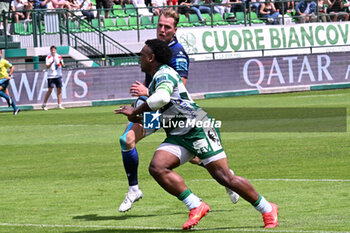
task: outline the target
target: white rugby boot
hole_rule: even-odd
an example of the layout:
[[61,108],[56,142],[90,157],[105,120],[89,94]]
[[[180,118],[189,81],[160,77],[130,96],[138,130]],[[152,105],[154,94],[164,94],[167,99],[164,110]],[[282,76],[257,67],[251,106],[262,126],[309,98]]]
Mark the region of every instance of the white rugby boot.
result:
[[129,191],[126,195],[126,196],[124,200],[121,204],[119,208],[119,212],[125,212],[131,209],[134,202],[138,201],[139,200],[143,197],[142,191],[140,190],[136,191],[138,192],[133,192]]

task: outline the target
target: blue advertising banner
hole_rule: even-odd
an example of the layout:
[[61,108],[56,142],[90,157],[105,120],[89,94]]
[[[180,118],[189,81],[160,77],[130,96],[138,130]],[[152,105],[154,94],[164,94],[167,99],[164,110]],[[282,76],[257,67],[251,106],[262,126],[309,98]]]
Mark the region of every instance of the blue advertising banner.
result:
[[[350,57],[349,53],[333,53],[329,54],[323,54],[246,58],[224,60],[202,61],[191,62],[187,87],[191,94],[231,91],[250,90],[258,90],[260,93],[269,88],[297,87],[328,84],[350,83]],[[63,102],[75,102],[112,100],[130,98],[129,89],[132,83],[136,80],[143,82],[145,76],[141,71],[139,66],[122,66],[118,67],[92,68],[81,68],[64,70],[63,75],[63,81],[62,96]],[[47,90],[47,73],[42,71],[30,71],[26,72],[15,72],[9,86],[10,93],[18,104],[23,105],[41,104]],[[48,102],[56,103],[56,94],[54,91]],[[5,100],[1,97],[0,106],[6,106]]]

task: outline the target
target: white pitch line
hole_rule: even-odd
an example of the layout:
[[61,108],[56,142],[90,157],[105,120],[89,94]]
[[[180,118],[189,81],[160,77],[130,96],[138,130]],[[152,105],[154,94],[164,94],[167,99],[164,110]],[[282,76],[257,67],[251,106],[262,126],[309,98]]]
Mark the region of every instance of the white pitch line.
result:
[[308,98],[312,97],[310,98],[315,97],[323,97],[336,96],[340,96],[345,95],[345,93],[343,94],[326,94],[312,95],[298,96],[295,97],[298,98]]
[[[249,179],[248,177],[248,180],[253,181],[276,181],[293,182],[350,182],[350,179],[288,179],[290,178],[282,179]],[[193,180],[188,180],[193,182],[208,181],[216,181],[212,179],[191,179]]]
[[[118,230],[124,229],[147,230],[155,230],[176,231],[184,231],[180,228],[171,228],[157,227],[135,226],[116,226],[94,225],[70,225],[48,224],[27,224],[5,223],[0,223],[0,226],[21,227],[28,227],[51,228],[92,228],[97,229],[95,228],[110,229],[120,229]],[[230,232],[272,232],[271,230],[259,229],[237,229],[209,228],[196,228],[192,230],[203,231],[218,231],[223,232],[221,231]],[[274,229],[273,232],[286,233],[292,232],[301,233],[348,233],[350,232],[336,231],[330,231],[308,230],[282,230]]]

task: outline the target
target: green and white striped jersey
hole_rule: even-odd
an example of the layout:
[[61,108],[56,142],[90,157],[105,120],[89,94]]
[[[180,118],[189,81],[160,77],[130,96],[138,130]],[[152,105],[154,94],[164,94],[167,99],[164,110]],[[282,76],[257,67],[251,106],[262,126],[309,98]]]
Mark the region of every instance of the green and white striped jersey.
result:
[[161,118],[161,122],[162,126],[168,135],[184,135],[194,128],[199,126],[194,123],[199,120],[208,119],[207,113],[202,110],[193,100],[190,96],[183,83],[178,73],[172,68],[167,65],[162,65],[158,70],[153,77],[152,81],[149,86],[149,95],[151,96],[158,89],[163,89],[169,92],[171,99],[169,103],[162,107],[159,111],[162,115]]

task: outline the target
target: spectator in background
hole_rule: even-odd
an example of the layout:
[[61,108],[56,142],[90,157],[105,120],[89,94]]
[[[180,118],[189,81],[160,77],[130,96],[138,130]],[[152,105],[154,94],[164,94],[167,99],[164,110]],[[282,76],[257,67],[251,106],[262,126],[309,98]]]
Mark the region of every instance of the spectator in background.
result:
[[164,6],[167,6],[167,4],[166,0],[152,0],[151,5],[152,3],[152,12],[155,14],[153,15],[159,16]]
[[[189,17],[190,13],[194,13],[198,16],[199,20],[203,23],[205,23],[205,19],[202,16],[199,6],[198,7],[199,2],[195,0],[179,0],[178,3],[179,7],[178,8],[178,13],[186,15],[187,19]],[[210,12],[210,7],[209,10]]]
[[224,13],[229,13],[231,8],[230,3],[229,5],[229,0],[221,0],[220,5],[217,5],[216,8],[223,17]]
[[96,0],[96,9],[102,9],[103,7],[105,15],[104,16],[105,18],[109,18],[109,10],[106,10],[112,8],[113,6],[113,1],[111,0]]
[[[211,15],[212,14],[211,3],[212,5],[212,0],[192,0],[193,7],[194,7],[198,8],[200,13],[206,13]],[[214,6],[213,8],[213,12],[216,13],[220,13],[220,8],[219,10],[218,6]],[[196,12],[197,10],[195,9],[191,9],[194,10]]]
[[49,109],[45,106],[51,94],[54,87],[56,86],[57,92],[58,108],[63,109],[65,109],[64,108],[61,103],[62,97],[62,67],[64,67],[64,65],[62,57],[58,54],[57,55],[57,50],[55,46],[51,46],[50,49],[50,53],[46,58],[47,77],[48,83],[48,90],[45,96],[44,101],[42,105],[42,109],[46,111]]
[[[178,4],[178,0],[167,0],[167,5],[170,6],[177,6]],[[176,8],[175,10],[177,10]]]
[[294,8],[294,2],[292,1],[287,1],[277,0],[279,1],[275,1],[274,4],[276,9],[280,14],[280,15],[279,19],[282,20],[281,18],[284,17],[285,21],[286,24],[290,24],[292,19],[291,18],[292,14],[293,16]]
[[191,4],[192,6],[192,1],[190,0],[178,0],[178,4],[179,6],[177,10],[178,12],[178,14],[183,14],[187,16],[185,17],[188,17],[191,11],[190,6]]
[[347,9],[344,5],[344,4],[343,0],[330,0],[330,5],[329,3],[328,11],[332,21],[335,22],[340,20],[344,21],[348,21],[349,19],[349,15],[346,11]]
[[300,1],[295,7],[297,19],[299,23],[312,22],[316,22],[317,20],[316,11],[317,5],[314,1],[306,0],[302,0],[304,1]]
[[246,1],[247,0],[229,0],[229,3],[235,3],[231,5],[231,12],[235,13],[238,12],[244,12]]
[[94,12],[90,11],[92,7],[93,4],[92,3],[90,0],[77,0],[77,4],[79,9],[81,10],[83,15],[86,16],[86,19],[90,24],[92,20],[93,19],[95,18],[93,13]]
[[122,8],[124,8],[125,4],[131,4],[131,0],[113,0],[113,3],[117,5],[121,5]]
[[149,10],[146,5],[144,0],[132,0],[133,7],[134,6],[137,10],[139,15],[142,16],[147,16],[152,17],[153,15]]
[[150,2],[153,0],[144,0],[145,3],[147,7],[150,7],[148,8],[152,7],[152,3]]
[[67,0],[67,3],[65,8],[69,9],[70,10],[74,10],[72,11],[76,10],[79,10],[80,8],[79,4],[74,0]]
[[[8,13],[10,10],[10,2],[8,1],[4,2],[6,1],[0,1],[0,26],[2,21],[4,28],[4,32],[3,34],[11,35],[10,34],[7,30],[5,33],[5,28],[7,29],[8,27],[7,14],[3,14],[4,12]],[[3,15],[5,18],[6,19],[3,19]]]
[[[65,0],[51,0],[52,6],[55,9],[62,9],[68,6],[69,6],[69,2]],[[67,8],[70,9],[70,8],[71,7]]]
[[329,0],[318,0],[318,12],[319,20],[323,22],[330,22],[331,20],[330,16],[327,13],[327,7],[331,4]]
[[29,11],[33,9],[33,5],[32,1],[30,4],[27,0],[14,0],[12,4],[13,4],[12,7],[14,23],[18,23],[20,19],[25,21],[26,22],[30,21],[30,13]]
[[251,9],[254,9],[257,16],[258,15],[259,15],[260,4],[260,0],[251,0],[247,3],[251,5]]
[[267,19],[267,21],[268,23],[276,25],[277,24],[277,20],[279,16],[279,12],[277,11],[273,2],[262,2],[260,3],[260,7],[259,14],[260,12],[260,17],[263,18]]
[[50,1],[52,0],[33,0],[33,8],[36,9],[47,9],[48,7],[48,3],[52,2]]

